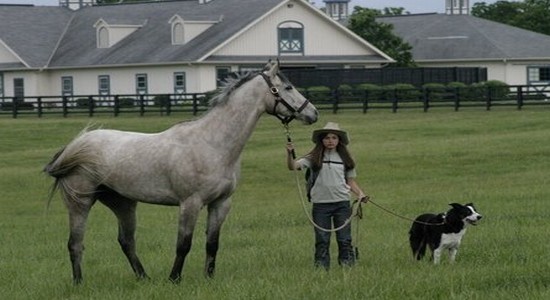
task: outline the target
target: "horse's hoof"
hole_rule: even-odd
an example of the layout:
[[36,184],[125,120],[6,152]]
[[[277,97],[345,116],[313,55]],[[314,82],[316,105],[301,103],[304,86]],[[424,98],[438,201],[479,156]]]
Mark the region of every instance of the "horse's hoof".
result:
[[151,278],[146,274],[141,274],[137,276],[137,279],[140,281],[146,280],[150,280]]
[[174,284],[179,284],[181,281],[181,276],[178,276],[174,278],[170,277],[169,280]]

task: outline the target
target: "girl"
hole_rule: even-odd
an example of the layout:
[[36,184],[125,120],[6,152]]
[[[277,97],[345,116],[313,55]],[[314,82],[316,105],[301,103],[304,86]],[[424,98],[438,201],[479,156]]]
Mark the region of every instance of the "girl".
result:
[[[347,148],[349,140],[346,132],[340,129],[338,123],[328,122],[324,128],[313,131],[312,140],[315,144],[314,148],[304,157],[294,160],[293,155],[294,148],[291,142],[287,144],[287,163],[289,170],[301,170],[308,167],[312,173],[316,175],[316,179],[311,190],[312,218],[317,225],[328,230],[342,226],[351,215],[350,191],[354,193],[364,204],[368,199],[355,180],[356,174],[355,163]],[[350,266],[356,263],[352,245],[351,226],[349,224],[335,233],[339,250],[338,261],[340,265]],[[330,257],[329,250],[331,233],[315,228],[315,253],[314,258],[315,266],[324,268],[328,270],[330,266]]]

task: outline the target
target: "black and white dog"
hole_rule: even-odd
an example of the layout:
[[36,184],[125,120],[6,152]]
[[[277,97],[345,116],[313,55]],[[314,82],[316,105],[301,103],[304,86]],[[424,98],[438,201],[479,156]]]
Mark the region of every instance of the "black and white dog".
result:
[[409,233],[409,239],[414,258],[420,261],[424,256],[428,245],[432,253],[432,258],[434,263],[439,264],[442,250],[449,250],[449,258],[451,262],[454,262],[462,238],[466,231],[467,224],[475,225],[483,217],[476,210],[472,202],[464,205],[456,203],[451,203],[452,208],[445,213],[435,214],[428,213],[418,216],[413,223]]

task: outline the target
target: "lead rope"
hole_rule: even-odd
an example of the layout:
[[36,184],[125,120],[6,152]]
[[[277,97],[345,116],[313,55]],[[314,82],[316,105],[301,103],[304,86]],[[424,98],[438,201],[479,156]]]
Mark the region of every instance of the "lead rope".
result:
[[[294,173],[295,180],[299,194],[300,201],[302,205],[303,210],[309,221],[314,227],[321,231],[326,232],[335,232],[340,230],[344,228],[350,224],[354,216],[358,217],[358,219],[362,219],[362,212],[361,201],[355,200],[352,205],[350,217],[344,222],[344,224],[336,228],[331,229],[327,229],[315,223],[308,211],[303,191],[302,192],[301,184],[299,176],[299,170],[294,169],[293,173]],[[287,142],[292,142],[291,138],[288,124],[283,123],[286,132]],[[296,157],[294,150],[291,153],[293,159],[297,158]],[[357,206],[355,214],[353,213],[354,207]],[[356,250],[357,253],[357,247]]]
[[429,226],[438,226],[445,225],[445,221],[438,223],[429,223],[420,221],[410,218],[400,215],[378,204],[371,199],[369,199],[369,203],[373,204],[373,205],[382,210],[390,214],[399,218],[413,222],[419,224]]

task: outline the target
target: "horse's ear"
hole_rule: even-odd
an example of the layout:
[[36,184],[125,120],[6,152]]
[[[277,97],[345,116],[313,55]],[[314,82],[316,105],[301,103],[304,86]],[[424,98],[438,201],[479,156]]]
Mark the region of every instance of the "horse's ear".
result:
[[263,68],[262,71],[264,72],[268,71],[271,67],[272,63],[272,61],[270,58],[267,63]]
[[272,78],[275,77],[278,72],[279,68],[279,66],[278,62],[276,63],[275,63],[270,60],[266,66],[264,68],[265,71],[268,76]]

